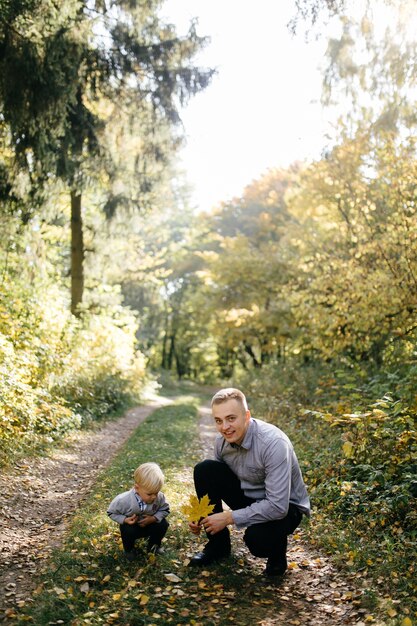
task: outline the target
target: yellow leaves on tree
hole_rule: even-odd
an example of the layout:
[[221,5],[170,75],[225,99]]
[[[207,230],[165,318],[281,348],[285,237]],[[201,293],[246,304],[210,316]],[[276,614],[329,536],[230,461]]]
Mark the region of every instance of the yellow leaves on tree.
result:
[[200,500],[194,495],[190,495],[189,502],[181,507],[181,511],[187,518],[189,522],[193,522],[197,523],[208,515],[213,511],[214,507],[210,502],[208,495],[204,495]]

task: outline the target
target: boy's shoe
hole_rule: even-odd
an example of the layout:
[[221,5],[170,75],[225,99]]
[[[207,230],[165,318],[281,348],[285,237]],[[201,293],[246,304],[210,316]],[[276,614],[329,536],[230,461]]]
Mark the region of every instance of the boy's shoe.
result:
[[154,544],[150,546],[149,546],[147,550],[149,554],[150,553],[156,555],[160,555],[164,553],[164,549],[158,544]]
[[125,551],[125,557],[127,561],[132,562],[137,559],[137,553],[135,549],[129,551]]

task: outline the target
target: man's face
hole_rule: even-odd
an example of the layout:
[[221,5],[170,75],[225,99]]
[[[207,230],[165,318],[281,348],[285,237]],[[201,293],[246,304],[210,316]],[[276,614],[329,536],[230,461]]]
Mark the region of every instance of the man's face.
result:
[[241,444],[248,428],[250,417],[250,411],[246,409],[234,398],[220,404],[214,404],[212,408],[212,412],[218,432],[223,436],[226,441],[230,443]]

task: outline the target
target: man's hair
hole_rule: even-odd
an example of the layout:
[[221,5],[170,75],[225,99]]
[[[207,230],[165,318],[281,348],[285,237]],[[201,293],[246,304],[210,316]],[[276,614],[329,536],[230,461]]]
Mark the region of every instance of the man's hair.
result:
[[135,471],[134,476],[135,483],[148,490],[154,492],[159,492],[163,485],[165,478],[163,472],[157,464],[153,462],[142,463]]
[[245,411],[249,410],[246,398],[244,394],[239,390],[235,388],[225,388],[218,391],[213,397],[211,401],[211,406],[223,403],[231,399],[236,399]]

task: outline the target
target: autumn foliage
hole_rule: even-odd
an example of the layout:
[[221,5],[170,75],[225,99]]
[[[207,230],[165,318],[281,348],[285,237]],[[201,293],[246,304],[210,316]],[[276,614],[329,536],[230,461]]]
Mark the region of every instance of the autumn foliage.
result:
[[210,503],[208,495],[205,495],[200,499],[192,493],[189,498],[189,502],[181,507],[181,511],[186,517],[189,522],[193,522],[198,523],[212,512],[215,506]]
[[134,348],[135,320],[118,306],[99,315],[86,315],[82,321],[77,320],[69,313],[63,293],[51,284],[36,295],[21,284],[16,277],[12,291],[7,283],[0,287],[1,298],[0,311],[0,447],[2,462],[6,462],[19,452],[31,450],[61,437],[71,430],[77,429],[125,407],[134,398],[138,399],[146,379],[143,357]]

